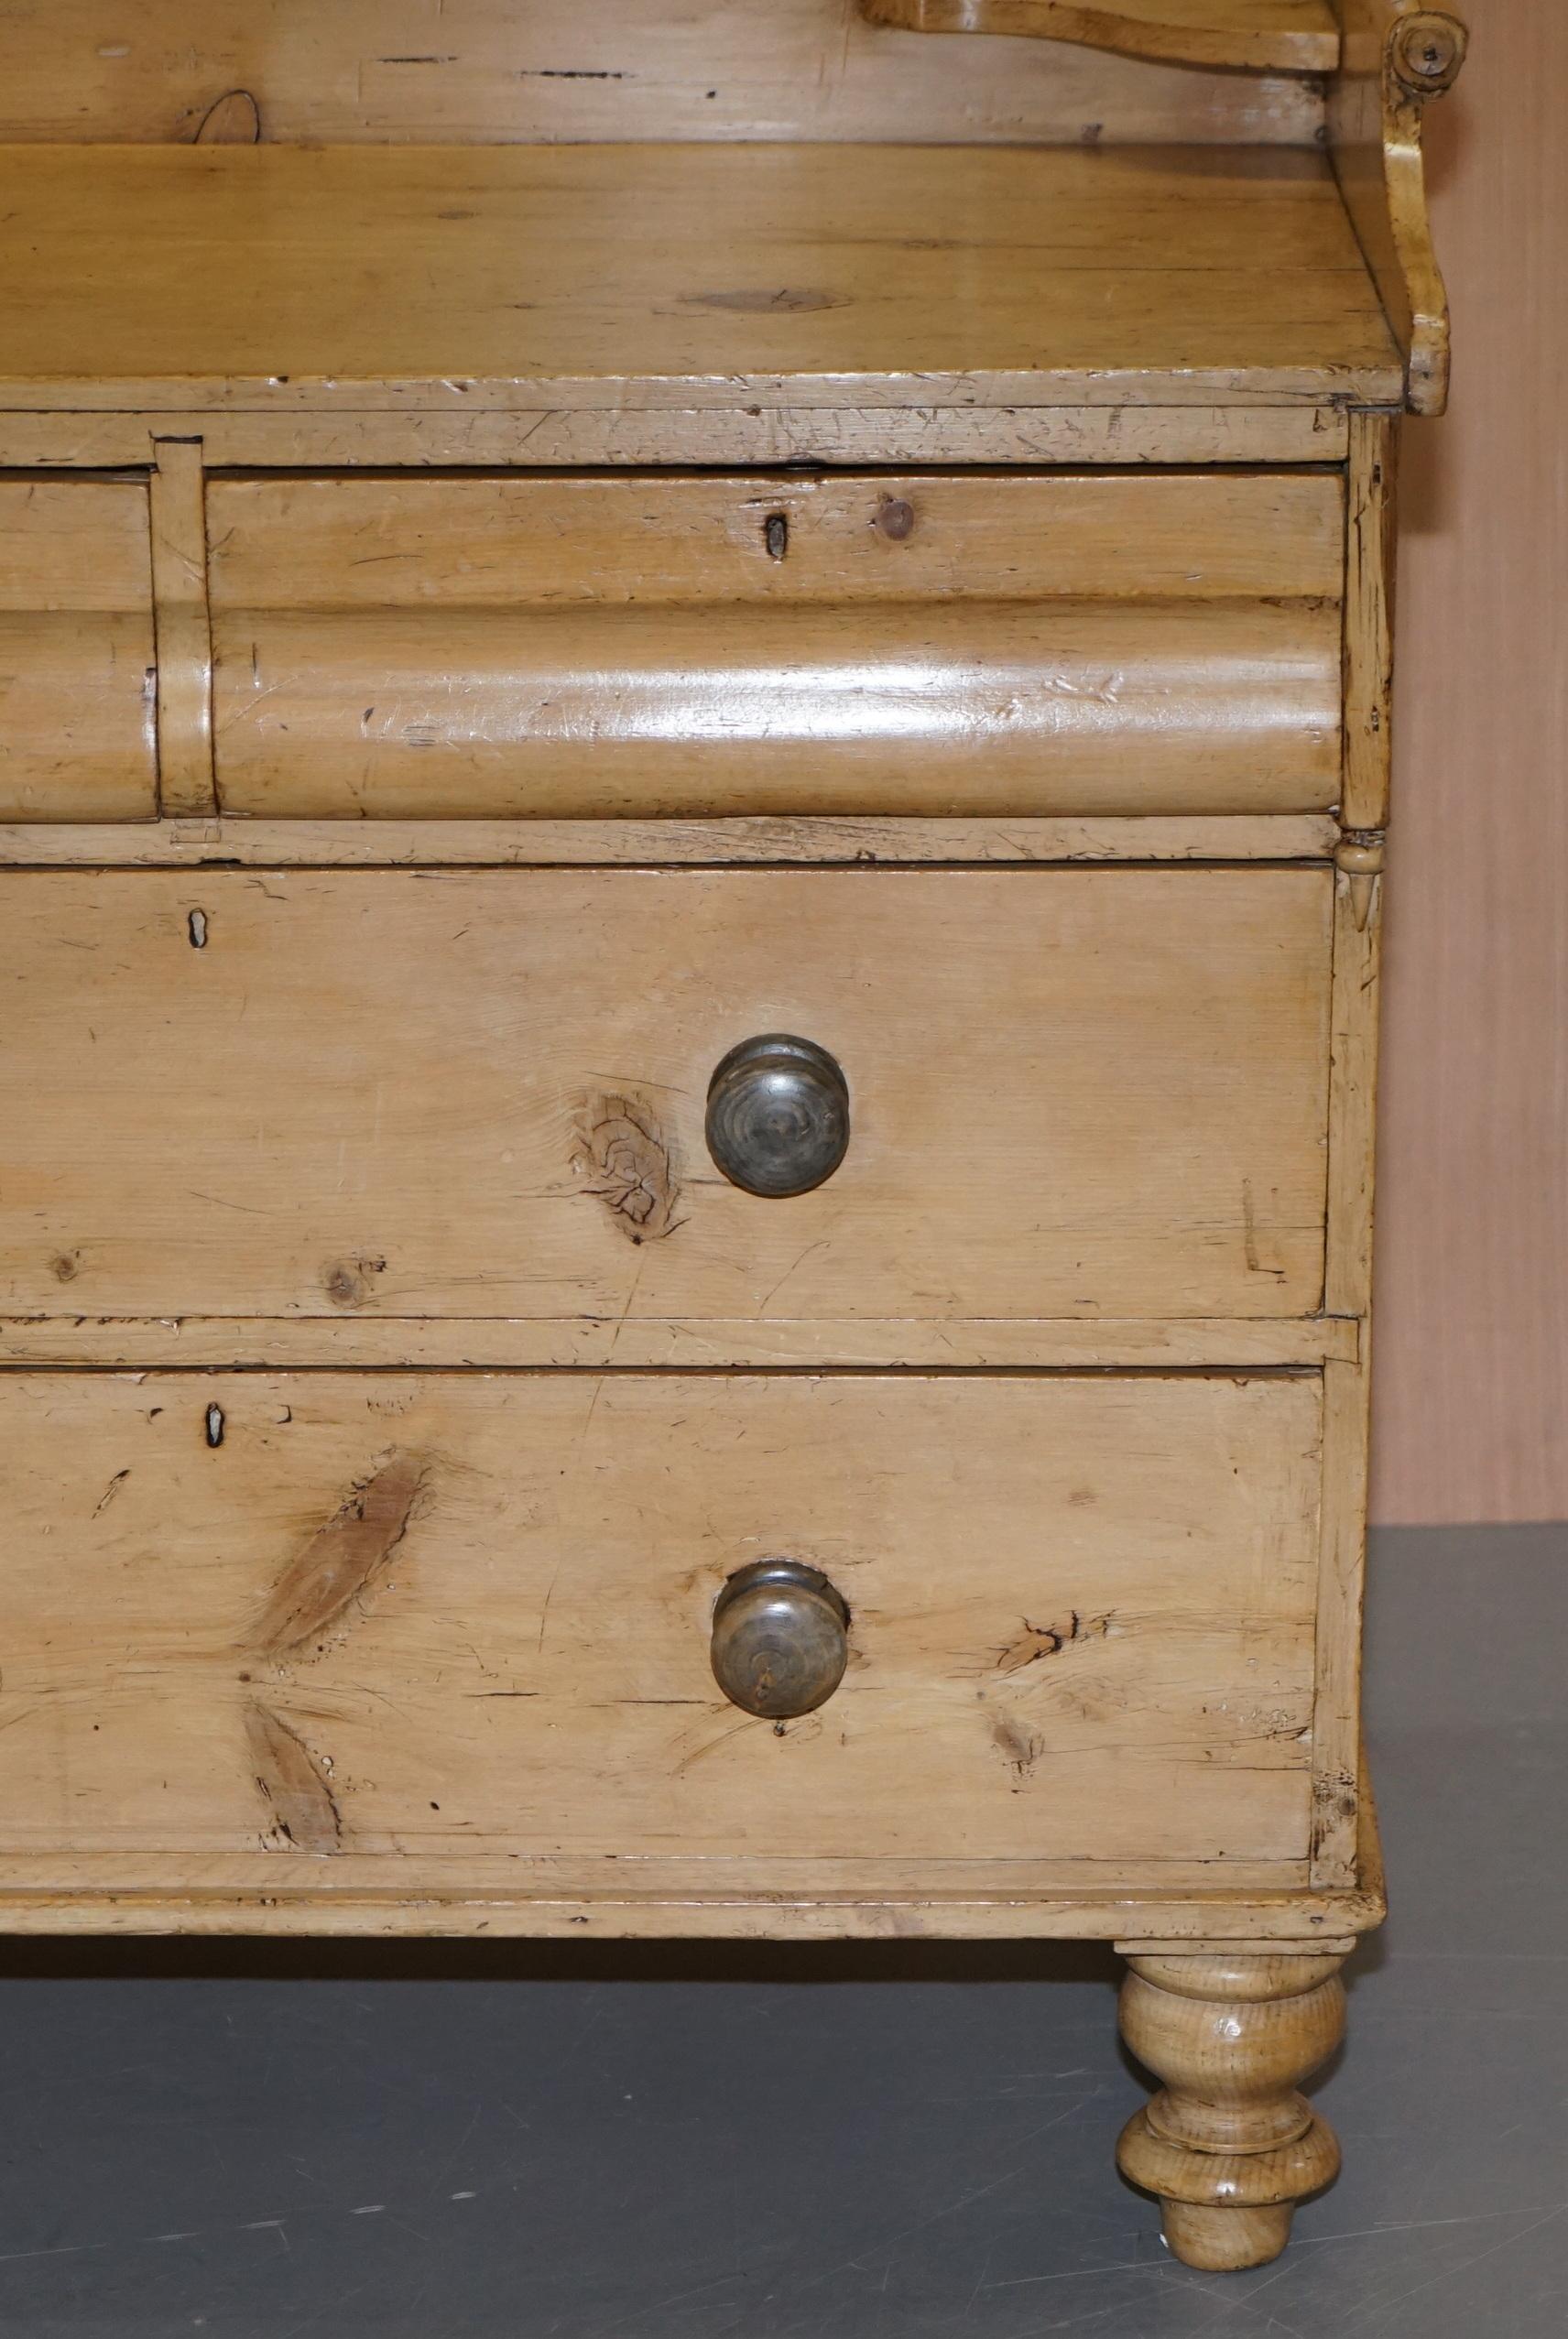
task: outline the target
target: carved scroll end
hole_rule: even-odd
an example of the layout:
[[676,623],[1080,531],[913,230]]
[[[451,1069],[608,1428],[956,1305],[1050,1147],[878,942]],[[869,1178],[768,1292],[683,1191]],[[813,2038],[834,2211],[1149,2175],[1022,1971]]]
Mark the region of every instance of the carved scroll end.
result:
[[1456,82],[1468,50],[1469,31],[1463,20],[1445,10],[1415,9],[1398,15],[1388,27],[1383,52],[1382,93],[1384,169],[1389,219],[1410,318],[1406,403],[1412,413],[1438,417],[1446,409],[1450,374],[1450,313],[1446,291],[1433,245],[1422,147],[1424,107],[1429,99],[1445,93]]
[[1417,103],[1447,92],[1455,83],[1466,57],[1470,36],[1467,25],[1446,11],[1422,9],[1399,16],[1389,29],[1386,50],[1387,73],[1394,88]]

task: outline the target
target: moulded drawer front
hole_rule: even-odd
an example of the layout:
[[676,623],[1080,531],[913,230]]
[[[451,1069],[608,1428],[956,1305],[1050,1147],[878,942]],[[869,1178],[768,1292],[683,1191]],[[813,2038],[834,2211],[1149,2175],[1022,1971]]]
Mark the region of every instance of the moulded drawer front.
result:
[[[1172,1880],[1195,1865],[1299,1864],[1307,1854],[1320,1413],[1317,1378],[1203,1379],[151,1374],[8,1376],[0,1396],[7,1556],[0,1590],[0,1888],[113,1856],[120,1883],[334,1890],[342,1869],[377,1890],[537,1888],[550,1861],[702,1862],[709,1888],[752,1862],[758,1888],[853,1889],[887,1862],[916,1861],[927,1893],[988,1862],[1025,1887],[1051,1861],[1128,1862]],[[713,1602],[732,1572],[761,1556],[804,1559],[827,1574],[848,1607],[848,1670],[816,1713],[775,1725],[725,1702],[709,1662]]]
[[0,821],[111,821],[151,818],[157,808],[156,685],[147,490],[140,481],[53,477],[0,479]]
[[396,817],[1256,811],[1324,809],[1338,794],[1344,556],[1343,488],[1336,475],[1308,473],[977,477],[214,479],[209,489],[219,793],[230,812]]
[[[0,938],[6,1014],[0,1049],[10,1093],[27,1100],[0,1137],[0,1289],[10,1315],[431,1319],[638,1322],[1293,1317],[1317,1310],[1323,1271],[1332,874],[1321,868],[1153,869],[11,874]],[[781,1031],[825,1049],[848,1083],[850,1133],[843,1165],[813,1191],[767,1199],[722,1176],[705,1140],[710,1077],[738,1042]]]

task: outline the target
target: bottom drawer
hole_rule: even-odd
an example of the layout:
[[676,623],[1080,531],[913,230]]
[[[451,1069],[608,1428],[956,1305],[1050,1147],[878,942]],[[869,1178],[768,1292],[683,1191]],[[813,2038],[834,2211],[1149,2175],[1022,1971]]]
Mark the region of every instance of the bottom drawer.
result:
[[[0,1568],[0,1889],[39,1887],[64,1862],[75,1888],[163,1890],[220,1878],[239,1891],[333,1891],[350,1870],[377,1893],[529,1888],[543,1863],[702,1863],[703,1877],[872,1891],[896,1863],[931,1881],[1001,1863],[1022,1880],[1040,1864],[1109,1860],[1174,1881],[1182,1864],[1299,1864],[1307,1855],[1322,1389],[1315,1376],[946,1378],[893,1376],[187,1374],[9,1376],[0,1386],[5,1535]],[[727,1579],[753,1561],[784,1556],[825,1572],[847,1609],[847,1670],[824,1704],[796,1720],[756,1718],[725,1700],[710,1664],[713,1605]]]

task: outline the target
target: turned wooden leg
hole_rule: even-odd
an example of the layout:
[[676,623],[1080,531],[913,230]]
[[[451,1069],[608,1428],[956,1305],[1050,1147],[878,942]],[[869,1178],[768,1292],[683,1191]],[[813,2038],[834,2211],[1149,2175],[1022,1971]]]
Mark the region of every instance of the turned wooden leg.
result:
[[1126,2126],[1116,2157],[1124,2176],[1161,2199],[1165,2239],[1175,2256],[1193,2268],[1224,2271],[1259,2265],[1278,2257],[1289,2239],[1294,2203],[1333,2180],[1341,2158],[1333,2132],[1295,2089],[1330,2053],[1344,2034],[1345,2001],[1337,1955],[1208,1954],[1132,1954],[1121,1998],[1120,2025],[1129,2049],[1166,2086]]

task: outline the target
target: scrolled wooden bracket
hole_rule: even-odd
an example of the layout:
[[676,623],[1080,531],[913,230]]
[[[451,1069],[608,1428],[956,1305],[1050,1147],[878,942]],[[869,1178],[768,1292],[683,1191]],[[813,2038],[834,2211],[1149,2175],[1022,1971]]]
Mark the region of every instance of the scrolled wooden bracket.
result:
[[1407,365],[1407,407],[1418,415],[1441,415],[1446,404],[1450,366],[1450,321],[1447,296],[1432,245],[1422,148],[1423,111],[1428,101],[1452,88],[1464,64],[1470,38],[1465,24],[1450,11],[1411,5],[1411,0],[1335,0],[1343,28],[1344,58],[1330,87],[1327,120],[1330,150],[1345,202]]
[[861,13],[873,23],[923,33],[963,33],[1053,39],[1133,58],[1209,69],[1305,74],[1330,73],[1339,62],[1340,39],[1328,0],[860,0]]

